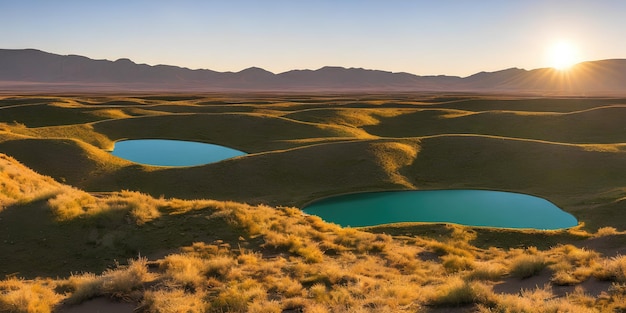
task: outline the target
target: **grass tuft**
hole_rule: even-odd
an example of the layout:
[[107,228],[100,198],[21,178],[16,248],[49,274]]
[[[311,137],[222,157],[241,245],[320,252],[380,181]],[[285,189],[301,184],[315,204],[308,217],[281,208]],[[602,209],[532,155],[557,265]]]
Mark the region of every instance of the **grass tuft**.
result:
[[17,313],[47,313],[52,312],[55,306],[60,302],[63,297],[54,291],[55,284],[51,281],[38,280],[34,282],[27,282],[15,278],[11,278],[0,282],[0,312]]
[[437,291],[431,296],[430,303],[435,306],[440,306],[451,307],[471,304],[475,302],[477,295],[471,283],[464,281],[460,278],[457,277],[450,280],[441,286],[437,286]]
[[203,294],[199,293],[195,294],[187,293],[183,290],[179,289],[174,289],[172,290],[166,290],[146,291],[140,307],[145,312],[174,313],[178,313],[182,312],[189,313],[204,313],[209,309],[208,305],[204,300]]
[[510,274],[511,276],[524,279],[535,275],[542,271],[546,266],[545,260],[543,256],[539,255],[533,255],[523,254],[516,257],[511,261],[510,270]]

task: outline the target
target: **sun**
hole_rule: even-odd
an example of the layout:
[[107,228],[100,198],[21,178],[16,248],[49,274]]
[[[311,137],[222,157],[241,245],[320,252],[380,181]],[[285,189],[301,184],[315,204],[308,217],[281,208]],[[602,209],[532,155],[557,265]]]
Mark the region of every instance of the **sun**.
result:
[[577,63],[581,61],[580,57],[579,52],[576,46],[569,42],[565,41],[560,41],[553,44],[548,50],[547,58],[549,66],[562,71],[567,70]]

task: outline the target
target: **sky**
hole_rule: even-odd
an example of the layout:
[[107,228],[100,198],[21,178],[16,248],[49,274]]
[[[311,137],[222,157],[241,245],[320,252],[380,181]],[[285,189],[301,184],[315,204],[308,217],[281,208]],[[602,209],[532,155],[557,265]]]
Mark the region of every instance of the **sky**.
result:
[[326,66],[356,67],[422,75],[444,75],[467,76],[482,71],[494,71],[514,67],[529,69],[552,66],[560,54],[550,56],[555,45],[571,47],[569,57],[579,61],[619,58],[626,58],[626,17],[626,0],[487,0],[481,1],[459,0],[382,0],[378,1],[362,0],[123,0],[96,1],[86,0],[0,0],[0,48],[9,49],[32,48],[63,55],[74,54],[96,59],[128,58],[137,63],[174,65],[197,69],[236,72],[255,65],[277,74],[294,69],[316,69]]

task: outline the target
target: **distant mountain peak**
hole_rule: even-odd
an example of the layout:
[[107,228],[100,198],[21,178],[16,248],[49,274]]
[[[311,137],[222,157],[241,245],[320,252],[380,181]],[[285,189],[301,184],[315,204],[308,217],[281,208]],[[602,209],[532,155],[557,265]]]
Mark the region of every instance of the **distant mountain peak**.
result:
[[275,74],[271,72],[259,67],[250,67],[236,73],[250,73],[265,74],[269,74],[273,75]]
[[120,58],[113,62],[118,63],[135,64],[134,62],[127,58]]

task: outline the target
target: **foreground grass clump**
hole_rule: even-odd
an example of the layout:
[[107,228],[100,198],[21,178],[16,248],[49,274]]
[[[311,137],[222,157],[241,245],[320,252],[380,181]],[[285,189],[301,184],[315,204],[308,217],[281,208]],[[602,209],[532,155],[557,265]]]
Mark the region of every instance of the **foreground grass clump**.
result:
[[129,260],[129,265],[125,266],[119,266],[115,269],[108,270],[98,276],[88,273],[70,276],[61,286],[72,294],[65,301],[69,303],[79,303],[92,298],[100,296],[104,296],[121,299],[138,301],[143,296],[137,293],[142,286],[154,279],[154,275],[148,272],[146,265],[147,260],[144,258],[134,260]]
[[530,252],[520,254],[514,257],[511,263],[510,270],[510,274],[515,277],[522,278],[527,278],[537,274],[546,267],[546,263],[544,258],[542,254],[538,252],[534,249],[530,249]]
[[552,282],[557,285],[574,285],[583,282],[593,275],[598,276],[597,272],[602,271],[602,265],[600,261],[600,254],[594,251],[585,249],[581,249],[571,245],[563,245],[555,249],[556,255],[551,257],[549,268],[554,272],[552,279]]
[[43,313],[52,312],[52,309],[63,299],[63,295],[59,294],[55,292],[56,282],[49,280],[24,281],[14,278],[10,278],[0,282],[0,312],[39,312]]

